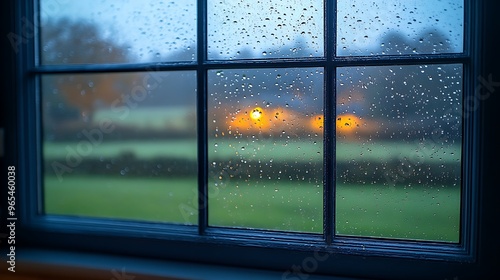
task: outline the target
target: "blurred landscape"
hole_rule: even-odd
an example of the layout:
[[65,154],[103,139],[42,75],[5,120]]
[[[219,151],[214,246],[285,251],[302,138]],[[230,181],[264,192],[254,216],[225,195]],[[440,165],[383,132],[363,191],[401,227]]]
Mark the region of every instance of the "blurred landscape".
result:
[[[460,211],[462,114],[462,66],[457,64],[338,68],[337,72],[336,137],[335,159],[324,157],[324,96],[324,80],[328,79],[321,68],[209,70],[208,75],[208,154],[209,222],[215,226],[245,227],[321,233],[323,225],[323,185],[334,178],[324,178],[324,160],[335,160],[337,234],[345,235],[432,240],[459,242]],[[84,216],[197,224],[197,156],[196,73],[192,71],[150,72],[87,74],[48,74],[41,77],[41,97],[43,134],[44,210],[47,214]],[[42,27],[42,63],[49,65],[92,63],[130,63],[136,59],[127,46],[103,35],[96,25],[67,19],[45,21]],[[443,53],[451,50],[447,36],[433,30],[432,38],[422,43],[413,53]],[[414,44],[398,32],[389,32],[371,53],[392,53],[386,48],[403,49]],[[174,50],[155,59],[167,61],[192,61],[194,45],[183,49]],[[295,46],[294,56],[309,56],[310,52],[300,40],[281,47],[284,54]],[[239,53],[243,58],[255,56],[243,47]],[[213,53],[213,59],[228,59]],[[422,37],[430,32],[423,29]]]

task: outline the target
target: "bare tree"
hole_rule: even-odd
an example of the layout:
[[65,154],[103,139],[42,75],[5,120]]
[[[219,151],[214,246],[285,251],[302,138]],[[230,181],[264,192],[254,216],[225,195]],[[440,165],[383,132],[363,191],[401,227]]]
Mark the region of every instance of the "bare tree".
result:
[[[47,65],[103,64],[126,63],[131,59],[126,45],[119,45],[113,37],[106,37],[102,31],[96,25],[82,21],[72,21],[68,19],[50,20],[42,25],[41,34],[41,63]],[[65,74],[49,76],[44,79],[44,89],[47,93],[44,97],[50,97],[48,93],[56,89],[66,104],[78,109],[82,119],[88,121],[92,119],[93,112],[99,104],[108,105],[121,100],[121,91],[133,81],[120,79],[120,75],[100,74]]]

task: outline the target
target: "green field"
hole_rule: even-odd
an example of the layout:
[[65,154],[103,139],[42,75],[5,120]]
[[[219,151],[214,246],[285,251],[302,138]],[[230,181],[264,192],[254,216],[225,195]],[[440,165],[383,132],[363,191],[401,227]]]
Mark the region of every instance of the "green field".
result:
[[[456,171],[460,171],[461,152],[458,144],[437,146],[432,141],[426,145],[415,143],[381,142],[337,142],[336,157],[339,170],[349,171],[358,180],[350,181],[339,176],[336,191],[336,232],[341,235],[433,240],[457,242],[460,222],[460,192],[454,180]],[[208,144],[210,173],[209,184],[209,224],[217,226],[242,227],[320,233],[323,229],[323,201],[322,176],[323,144],[309,139],[287,141],[280,139],[210,139]],[[157,166],[160,159],[185,159],[178,165],[183,166],[197,161],[196,140],[170,140],[158,141],[104,141],[92,147],[91,152],[82,157],[83,162],[70,173],[65,173],[61,181],[56,178],[50,167],[45,169],[44,196],[46,213],[53,214],[187,224],[197,224],[197,178],[168,172],[156,177],[148,177],[139,173],[121,176],[119,171],[122,167],[140,171],[145,166]],[[54,161],[65,163],[69,148],[75,150],[78,142],[47,142],[43,144],[46,167]],[[419,177],[403,177],[390,184],[383,175],[383,170],[398,171],[388,163],[397,163],[403,158],[409,158]],[[96,165],[109,165],[116,169],[90,169]],[[134,154],[131,159],[120,161],[123,154]],[[434,172],[431,178],[426,172],[426,168]],[[196,174],[195,168],[186,174]],[[230,171],[234,172],[233,177],[227,176]],[[372,182],[362,186],[362,182]]]
[[[196,160],[197,156],[197,144],[196,140],[184,139],[178,140],[154,141],[135,140],[131,141],[104,141],[98,144],[92,146],[92,150],[85,158],[92,158],[107,157],[109,158],[116,157],[125,152],[132,152],[137,158],[146,159],[161,156],[167,156],[175,158],[183,158],[192,160]],[[46,142],[43,146],[45,160],[57,160],[64,159],[68,154],[68,150],[65,148],[76,150],[78,142]]]
[[[461,158],[461,148],[459,144],[436,146],[431,140],[428,144],[408,143],[401,143],[390,141],[376,141],[372,142],[337,142],[336,161],[349,161],[353,159],[362,160],[371,160],[381,162],[406,157],[424,162],[457,163]],[[209,160],[227,159],[232,157],[236,157],[249,159],[263,157],[286,161],[291,159],[307,161],[311,158],[322,160],[323,144],[321,138],[317,142],[311,141],[292,141],[265,139],[257,140],[248,140],[209,139]],[[162,141],[146,141],[142,140],[128,141],[105,141],[93,146],[92,152],[85,156],[89,158],[110,157],[115,157],[124,152],[133,152],[137,158],[151,158],[160,156],[177,157],[196,160],[197,141],[193,139],[186,139],[174,140],[170,139]],[[68,153],[66,147],[76,150],[78,142],[45,142],[43,146],[45,159],[48,160],[65,158]]]
[[460,189],[455,187],[447,187],[425,188],[421,187],[407,188],[400,186],[391,187],[377,186],[344,185],[337,187],[336,194],[337,199],[336,208],[336,229],[338,234],[411,239],[436,240],[443,241],[458,242],[459,238],[460,212]]
[[171,180],[167,183],[161,180],[149,179],[123,179],[111,177],[103,177],[87,176],[83,177],[67,176],[60,181],[55,177],[47,176],[44,181],[45,185],[44,190],[45,210],[47,214],[53,214],[113,218],[153,221],[169,221],[179,223],[194,223],[198,220],[196,211],[187,215],[185,220],[180,214],[179,205],[183,204],[192,205],[193,199],[196,195],[196,180],[190,179],[183,179]]
[[[337,234],[397,238],[436,240],[456,242],[458,238],[460,194],[457,188],[446,187],[438,188],[405,188],[401,186],[390,187],[380,186],[343,185],[337,187],[336,220]],[[45,210],[47,214],[71,215],[191,224],[196,224],[197,220],[196,204],[197,196],[195,179],[131,178],[114,176],[86,177],[66,176],[61,182],[54,177],[45,176]],[[259,184],[249,185],[242,182],[229,182],[225,188],[210,186],[209,217],[210,225],[259,228],[311,232],[322,232],[322,188],[312,185],[299,185],[279,181],[269,185]]]

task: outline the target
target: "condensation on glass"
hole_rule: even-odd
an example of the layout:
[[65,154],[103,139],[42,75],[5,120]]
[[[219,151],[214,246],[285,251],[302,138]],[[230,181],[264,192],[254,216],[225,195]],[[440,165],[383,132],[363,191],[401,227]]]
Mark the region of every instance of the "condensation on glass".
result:
[[241,59],[274,58],[319,57],[324,56],[324,5],[322,0],[288,1],[279,0],[261,1],[246,1],[238,0],[234,1],[208,0],[208,59]]
[[463,51],[464,29],[464,0],[449,0],[439,1],[431,0],[409,1],[384,1],[362,0],[350,0],[348,1],[337,1],[337,55],[342,56],[373,55],[427,54],[450,53],[459,53]]
[[39,13],[41,22],[40,37],[40,63],[45,65],[64,64],[117,63],[155,62],[160,61],[194,61],[196,57],[196,0],[179,0],[162,2],[153,0],[137,1],[115,1],[97,0],[75,1],[40,0]]
[[321,232],[323,227],[323,93],[323,70],[319,68],[294,68],[284,69],[211,70],[208,74],[209,89],[208,94],[208,154],[209,174],[208,183],[209,205],[209,224],[217,226],[241,227],[310,232]]
[[340,235],[363,236],[455,242],[459,242],[460,217],[462,138],[462,65],[458,64],[430,65],[357,67],[339,68],[337,72],[336,139],[336,232]]
[[44,213],[49,214],[154,221],[197,224],[197,147],[196,124],[196,92],[192,81],[197,79],[195,72],[156,72],[145,73],[69,74],[45,75],[41,77],[43,173]]

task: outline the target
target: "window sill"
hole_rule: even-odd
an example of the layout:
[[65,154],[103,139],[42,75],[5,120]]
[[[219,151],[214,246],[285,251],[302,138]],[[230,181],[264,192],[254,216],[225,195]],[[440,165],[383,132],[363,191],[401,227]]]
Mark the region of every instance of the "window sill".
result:
[[[265,279],[285,279],[282,271],[272,271],[204,264],[138,258],[122,256],[71,252],[36,249],[24,249],[16,252],[16,260],[15,273],[8,271],[8,264],[5,260],[6,254],[2,254],[2,268],[0,272],[0,278],[7,280],[30,280],[87,279],[125,280],[160,279]],[[358,278],[332,277],[313,275],[308,275],[307,280],[362,280]]]

